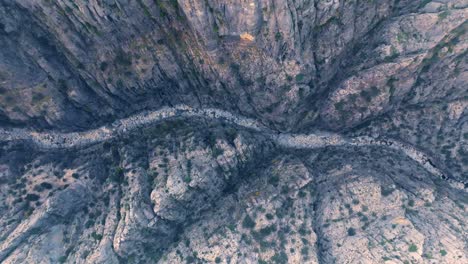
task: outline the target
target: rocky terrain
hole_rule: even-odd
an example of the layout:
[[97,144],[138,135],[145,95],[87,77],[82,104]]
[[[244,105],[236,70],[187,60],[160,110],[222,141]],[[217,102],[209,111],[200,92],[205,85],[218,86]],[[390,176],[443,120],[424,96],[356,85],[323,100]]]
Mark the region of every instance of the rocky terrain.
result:
[[0,3],[0,263],[404,263],[467,263],[468,103],[467,47],[468,3],[462,0],[108,0],[9,0]]

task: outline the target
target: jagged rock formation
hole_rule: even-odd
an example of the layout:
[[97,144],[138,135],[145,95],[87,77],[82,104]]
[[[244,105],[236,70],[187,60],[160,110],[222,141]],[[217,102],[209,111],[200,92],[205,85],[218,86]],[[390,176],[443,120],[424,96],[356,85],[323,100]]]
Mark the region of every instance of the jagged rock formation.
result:
[[445,263],[450,264],[467,263],[466,220],[468,153],[467,27],[468,5],[464,0],[115,0],[98,1],[0,0],[0,263]]

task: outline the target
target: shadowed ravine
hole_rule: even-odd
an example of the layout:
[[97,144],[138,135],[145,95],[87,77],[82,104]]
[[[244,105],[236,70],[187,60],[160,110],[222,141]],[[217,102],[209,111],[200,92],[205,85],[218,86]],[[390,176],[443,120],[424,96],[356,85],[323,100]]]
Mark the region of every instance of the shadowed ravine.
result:
[[25,129],[0,129],[0,141],[29,140],[38,147],[42,149],[51,149],[81,147],[85,147],[94,144],[106,141],[136,129],[156,123],[167,119],[180,117],[184,118],[197,117],[211,119],[216,119],[230,123],[268,135],[272,140],[282,147],[297,149],[308,149],[321,148],[329,146],[374,146],[390,148],[400,151],[410,158],[418,163],[428,171],[434,175],[450,182],[457,188],[464,188],[458,181],[452,180],[448,176],[435,166],[428,155],[408,144],[392,139],[365,137],[367,136],[349,138],[336,133],[324,132],[319,132],[307,134],[293,134],[276,132],[257,121],[253,119],[233,114],[223,110],[211,108],[201,109],[194,108],[184,105],[164,108],[151,112],[145,112],[126,118],[116,121],[109,125],[83,132],[60,133],[54,132],[37,132]]

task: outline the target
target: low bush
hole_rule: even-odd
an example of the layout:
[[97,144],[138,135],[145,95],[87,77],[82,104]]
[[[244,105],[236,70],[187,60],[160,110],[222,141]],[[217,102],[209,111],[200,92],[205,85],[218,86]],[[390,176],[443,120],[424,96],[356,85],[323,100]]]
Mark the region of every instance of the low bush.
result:
[[27,199],[25,200],[32,201],[38,201],[40,197],[39,195],[35,194],[27,194],[25,198]]
[[409,252],[417,252],[418,249],[416,245],[415,244],[411,244],[408,249]]
[[255,223],[251,217],[247,214],[244,219],[242,223],[242,227],[244,228],[248,228],[250,229],[254,228],[256,223]]

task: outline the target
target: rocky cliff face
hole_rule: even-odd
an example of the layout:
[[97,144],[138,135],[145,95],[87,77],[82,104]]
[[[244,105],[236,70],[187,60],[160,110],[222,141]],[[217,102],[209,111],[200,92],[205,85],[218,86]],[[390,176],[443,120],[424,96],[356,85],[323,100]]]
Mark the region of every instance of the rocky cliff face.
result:
[[312,124],[318,124],[335,129],[349,128],[401,106],[454,100],[465,96],[466,62],[463,58],[466,50],[466,8],[464,1],[268,1],[165,1],[161,0],[115,1],[7,1],[1,4],[0,36],[3,48],[1,52],[1,118],[15,125],[81,129],[144,109],[179,103],[201,106],[213,105],[257,116],[283,129],[294,130]]
[[[467,6],[464,0],[111,0],[52,1],[48,0],[0,0],[0,263],[467,263],[466,218],[468,167]],[[441,171],[449,183],[397,149],[374,145],[327,144],[302,149],[282,135],[308,134],[318,130],[337,133],[331,140],[362,137],[391,138],[426,154],[429,164]],[[173,114],[173,118],[128,128],[122,120],[138,121],[144,112],[182,104],[199,109],[214,108],[256,120],[251,127],[207,111],[195,116]],[[60,132],[84,132],[75,136],[91,144],[72,144],[54,134]],[[27,139],[28,135],[60,146],[48,149]],[[14,131],[30,131],[25,136]]]

